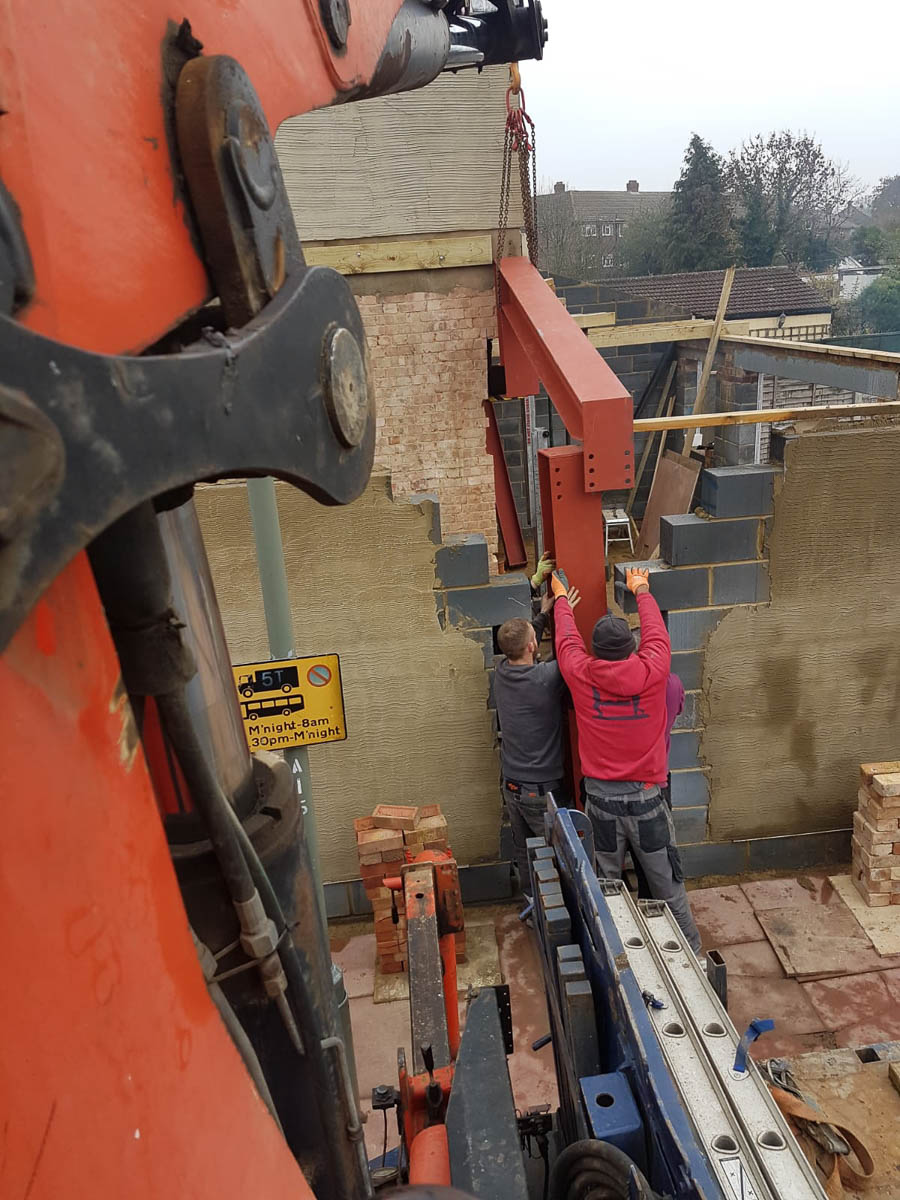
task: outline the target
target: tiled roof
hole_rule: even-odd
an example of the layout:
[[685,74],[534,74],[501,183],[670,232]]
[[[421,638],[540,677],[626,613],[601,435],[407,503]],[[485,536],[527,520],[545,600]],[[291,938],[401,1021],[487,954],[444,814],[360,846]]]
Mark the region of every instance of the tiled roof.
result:
[[553,205],[559,207],[561,203],[571,213],[572,219],[578,223],[626,221],[643,212],[654,210],[670,201],[671,192],[590,191],[568,190],[560,193],[552,193],[538,196],[539,212]]
[[627,220],[649,210],[654,210],[670,202],[671,192],[585,191],[574,190],[570,192],[576,220],[580,222]]
[[[736,271],[726,315],[733,319],[831,311],[831,305],[827,298],[788,267],[766,267],[762,268],[740,268]],[[617,288],[636,296],[658,300],[689,311],[698,318],[711,318],[715,316],[724,278],[724,270],[623,278],[608,281]]]

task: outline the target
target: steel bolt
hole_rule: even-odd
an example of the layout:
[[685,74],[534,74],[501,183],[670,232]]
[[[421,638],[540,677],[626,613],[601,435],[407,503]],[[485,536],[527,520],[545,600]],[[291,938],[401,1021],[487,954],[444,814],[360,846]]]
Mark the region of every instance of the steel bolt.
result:
[[353,334],[345,328],[332,328],[326,333],[323,345],[323,358],[322,379],[325,402],[334,432],[346,446],[352,448],[360,444],[366,431],[370,407],[370,396],[366,366],[363,351]]
[[338,50],[343,49],[346,45],[351,17],[349,5],[349,0],[320,0],[320,9],[325,29],[334,48]]

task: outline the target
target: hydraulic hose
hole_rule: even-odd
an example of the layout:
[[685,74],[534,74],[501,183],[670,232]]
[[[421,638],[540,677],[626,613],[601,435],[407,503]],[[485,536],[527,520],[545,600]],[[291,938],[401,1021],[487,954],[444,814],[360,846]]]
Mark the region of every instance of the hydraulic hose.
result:
[[586,1139],[570,1145],[558,1156],[551,1171],[549,1193],[552,1200],[625,1200],[635,1197],[639,1200],[660,1200],[629,1156],[613,1144],[595,1139]]
[[224,796],[196,735],[183,688],[156,697],[161,722],[177,758],[195,806],[202,818],[219,864],[231,899],[238,903],[246,903],[252,899],[256,891],[252,875],[228,814],[231,807]]
[[259,1094],[280,1131],[284,1133],[270,1090],[256,1052],[234,1010],[218,984],[209,981],[208,991],[230,1035]]

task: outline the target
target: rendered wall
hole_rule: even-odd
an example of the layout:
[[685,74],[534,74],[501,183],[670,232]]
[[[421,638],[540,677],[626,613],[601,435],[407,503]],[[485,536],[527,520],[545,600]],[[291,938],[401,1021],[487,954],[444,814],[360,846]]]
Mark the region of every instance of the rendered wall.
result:
[[[507,67],[501,66],[440,77],[424,89],[319,111],[285,121],[277,132],[276,145],[301,240],[328,240],[493,229],[498,221],[506,111]],[[517,174],[514,170],[508,224],[514,229],[523,223]]]
[[[440,803],[448,819],[453,849],[462,863],[497,858],[500,822],[499,769],[491,718],[487,705],[489,683],[483,644],[452,627],[439,624],[437,600],[446,609],[446,593],[436,593],[433,504],[392,500],[387,476],[375,475],[361,499],[346,507],[324,507],[284,484],[277,487],[298,654],[337,653],[341,656],[348,740],[309,748],[323,880],[350,879],[358,874],[352,820],[381,802]],[[197,489],[197,502],[233,663],[269,658],[244,484],[234,483]]]
[[[861,419],[854,423],[830,421],[784,440],[784,465],[719,468],[702,472],[697,510],[661,520],[661,561],[650,564],[650,587],[667,619],[675,670],[686,687],[686,704],[673,732],[670,759],[675,826],[687,876],[726,875],[767,869],[794,870],[849,861],[851,816],[857,804],[858,763],[896,758],[900,740],[900,498],[895,480],[900,424],[890,418]],[[627,612],[636,608],[624,589],[625,563],[616,566],[616,595]]]
[[855,807],[858,763],[893,758],[900,742],[900,491],[897,486],[900,427],[887,425],[805,435],[787,444],[784,482],[776,501],[770,549],[771,604],[731,610],[710,636],[704,668],[706,725],[700,752],[710,766],[710,831],[714,840],[846,828]]

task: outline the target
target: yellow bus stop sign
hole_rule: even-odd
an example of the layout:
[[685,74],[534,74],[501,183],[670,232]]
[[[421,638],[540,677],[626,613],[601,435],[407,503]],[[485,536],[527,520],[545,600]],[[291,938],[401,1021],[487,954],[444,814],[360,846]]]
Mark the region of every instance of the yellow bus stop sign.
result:
[[251,751],[285,749],[347,739],[339,656],[332,654],[284,660],[245,664],[233,667],[245,731]]

